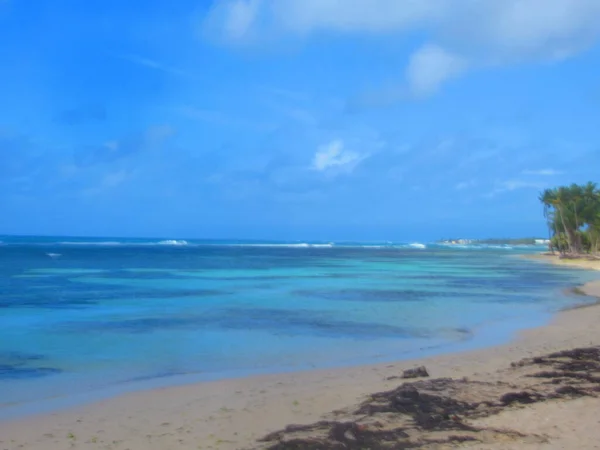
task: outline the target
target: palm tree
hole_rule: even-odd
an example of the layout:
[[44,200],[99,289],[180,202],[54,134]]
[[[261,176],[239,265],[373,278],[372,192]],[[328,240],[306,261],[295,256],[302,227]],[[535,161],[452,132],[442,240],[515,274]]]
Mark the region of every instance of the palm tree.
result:
[[589,182],[584,186],[582,187],[583,203],[582,218],[587,228],[590,240],[590,251],[597,254],[600,240],[600,191],[598,188],[596,183]]
[[[556,220],[553,208],[555,197],[555,191],[551,189],[545,189],[538,197],[542,203],[544,208],[543,213],[547,223],[548,228],[549,240],[552,241],[552,237],[557,234],[556,222],[554,221]],[[549,247],[551,252],[554,253],[554,247],[550,241]]]
[[566,236],[569,253],[573,253],[573,233],[572,229],[568,225],[568,221],[565,219],[566,215],[568,217],[566,212],[567,206],[570,200],[570,193],[567,187],[559,187],[555,192],[554,200],[553,205],[558,212],[560,217],[564,232]]
[[583,188],[577,184],[573,183],[568,189],[569,195],[569,201],[572,206],[572,210],[574,215],[574,229],[575,231],[574,236],[575,240],[574,244],[575,246],[575,250],[578,254],[581,250],[581,237],[579,233],[580,225],[578,215],[578,208],[583,199]]
[[573,184],[569,186],[564,186],[553,189],[547,189],[540,193],[538,198],[544,206],[544,213],[551,236],[552,250],[556,247],[562,253],[566,251],[577,254],[587,251],[594,253],[599,251],[600,243],[600,191],[596,183],[590,182],[584,185]]

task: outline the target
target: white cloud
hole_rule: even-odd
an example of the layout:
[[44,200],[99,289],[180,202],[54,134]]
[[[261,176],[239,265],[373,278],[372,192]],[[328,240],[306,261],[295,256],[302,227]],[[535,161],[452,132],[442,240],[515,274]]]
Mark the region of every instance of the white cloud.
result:
[[276,127],[276,125],[272,123],[255,121],[233,116],[223,112],[215,110],[197,108],[192,106],[184,106],[177,108],[177,112],[190,119],[196,120],[218,126],[228,127],[243,128],[260,132],[266,132],[273,131]]
[[344,149],[344,143],[340,140],[335,140],[326,145],[321,146],[319,148],[314,156],[312,165],[313,169],[320,171],[325,171],[334,168],[342,168],[347,171],[351,171],[362,161],[369,155],[362,155],[357,152],[349,151]]
[[503,189],[507,191],[512,191],[520,189],[538,189],[544,187],[545,183],[534,182],[530,182],[518,180],[510,180],[502,183]]
[[564,59],[586,49],[600,38],[600,0],[280,0],[217,0],[204,25],[228,41],[247,41],[276,34],[304,37],[317,32],[327,32],[339,34],[383,34],[397,36],[414,32],[428,36],[431,41],[412,55],[406,74],[411,87],[418,93],[431,93],[449,78],[457,76],[468,68],[489,67],[533,61],[550,61]]
[[498,194],[524,189],[541,190],[547,187],[546,183],[542,182],[535,182],[520,180],[508,180],[498,184],[498,187],[491,192],[485,195],[487,197],[493,197]]
[[137,55],[129,54],[127,55],[116,55],[116,57],[144,67],[164,72],[173,75],[187,77],[192,76],[187,72],[177,68],[171,67],[155,60]]
[[310,96],[306,92],[291,89],[269,86],[262,86],[261,90],[267,94],[282,98],[289,101],[296,102],[301,102],[303,103],[310,100]]
[[407,80],[412,93],[416,95],[428,95],[434,93],[442,83],[449,79],[457,76],[467,69],[467,62],[459,56],[449,53],[442,48],[437,46],[428,44],[422,47],[411,56],[407,71]]
[[459,182],[455,187],[456,190],[464,190],[473,187],[475,187],[477,184],[475,180],[469,180],[467,181]]
[[241,42],[250,38],[254,32],[257,26],[256,22],[265,2],[262,0],[217,0],[214,4],[204,22],[205,31],[222,37],[231,43]]
[[250,0],[248,1],[236,1],[230,2],[230,5],[227,11],[228,16],[226,33],[235,38],[243,37],[252,27],[257,17],[258,11],[262,3],[262,0]]
[[[217,27],[228,39],[238,39],[258,31],[265,32],[267,28],[274,29],[279,32],[306,35],[313,32],[322,31],[349,32],[393,32],[400,28],[409,28],[418,23],[431,21],[432,17],[441,15],[440,6],[447,7],[449,0],[424,0],[405,2],[394,0],[217,0],[205,25]],[[263,30],[257,30],[258,25],[263,26]]]
[[59,165],[58,172],[61,177],[67,178],[71,178],[77,176],[81,169],[76,165],[74,164],[64,164],[60,166]]
[[102,181],[102,186],[106,188],[111,188],[116,187],[123,183],[131,175],[125,170],[121,170],[119,171],[107,174]]
[[115,141],[109,141],[105,143],[104,142],[104,147],[106,147],[109,151],[114,152],[118,151],[120,146],[120,145],[119,141],[113,140]]
[[540,169],[538,170],[525,170],[522,172],[525,176],[526,175],[551,176],[558,175],[562,174],[562,172],[554,169]]
[[[168,125],[156,125],[148,128],[144,134],[144,145],[149,148],[158,147],[164,143],[168,139],[175,135],[176,131],[172,126]],[[121,144],[116,143],[117,147]]]
[[116,171],[107,173],[101,178],[97,184],[81,191],[82,196],[89,197],[103,194],[108,191],[116,188],[128,181],[134,176],[134,172],[123,169]]

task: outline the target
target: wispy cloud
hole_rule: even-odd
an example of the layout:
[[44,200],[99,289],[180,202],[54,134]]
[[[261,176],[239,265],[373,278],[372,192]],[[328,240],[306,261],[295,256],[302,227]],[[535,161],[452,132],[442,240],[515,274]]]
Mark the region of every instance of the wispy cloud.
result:
[[272,86],[262,86],[261,90],[268,94],[285,99],[290,101],[297,102],[305,102],[309,100],[310,96],[306,93],[302,91],[291,89]]
[[169,138],[175,134],[174,128],[168,125],[151,126],[142,133],[130,135],[119,139],[107,141],[99,145],[89,145],[79,148],[74,155],[74,161],[78,166],[87,167],[98,165],[111,164],[117,161],[129,158],[143,152],[151,151],[161,147],[165,142]]
[[288,103],[276,101],[264,100],[263,102],[265,106],[272,110],[280,117],[285,117],[309,127],[313,127],[317,125],[319,121],[314,112],[306,108],[296,106],[295,104],[289,105]]
[[335,168],[341,168],[350,173],[360,162],[368,157],[368,155],[344,149],[344,143],[340,140],[334,140],[328,144],[321,146],[314,155],[312,166],[316,171],[326,171]]
[[549,176],[553,176],[562,174],[564,172],[553,169],[547,168],[549,169],[528,170],[524,170],[522,173],[525,175]]
[[209,27],[214,26],[218,28],[222,28],[222,32],[227,39],[232,42],[245,40],[253,33],[256,21],[263,5],[262,0],[251,0],[233,1],[228,0],[224,1],[219,1],[215,2],[206,23]]
[[290,119],[295,122],[311,127],[317,126],[318,121],[314,99],[306,92],[299,90],[286,88],[282,88],[277,86],[259,85],[257,89],[259,93],[261,103],[274,112],[279,117],[285,117]]
[[116,188],[131,180],[134,176],[136,172],[123,169],[112,172],[106,173],[99,181],[96,185],[87,188],[81,191],[81,196],[88,197],[99,195]]
[[544,182],[534,182],[523,180],[509,180],[499,183],[494,190],[483,196],[488,197],[493,197],[499,194],[525,189],[540,190],[546,188],[547,184]]
[[77,125],[95,121],[105,121],[107,118],[107,112],[105,106],[100,104],[92,104],[88,105],[85,105],[65,110],[58,114],[55,118],[57,122],[68,125]]
[[192,75],[188,72],[184,70],[164,64],[158,61],[138,55],[132,54],[126,54],[122,55],[116,55],[116,57],[144,67],[164,72],[176,76],[191,77]]
[[272,123],[259,121],[237,117],[220,111],[207,109],[198,108],[191,106],[183,106],[176,109],[180,114],[190,119],[197,120],[219,126],[250,129],[254,131],[265,132],[273,131],[276,127],[276,125]]
[[470,180],[466,181],[463,181],[456,184],[455,187],[456,190],[465,190],[476,186],[477,184],[478,183],[474,180]]
[[508,191],[512,191],[520,189],[529,189],[536,188],[534,189],[540,188],[545,186],[545,183],[536,182],[532,182],[517,180],[510,180],[503,183],[503,188]]

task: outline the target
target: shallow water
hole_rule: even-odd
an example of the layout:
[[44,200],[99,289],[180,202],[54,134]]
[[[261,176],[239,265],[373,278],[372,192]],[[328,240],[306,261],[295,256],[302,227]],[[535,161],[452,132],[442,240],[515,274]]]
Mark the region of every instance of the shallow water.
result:
[[328,245],[245,243],[124,240],[90,241],[42,238],[3,239],[0,249],[0,410],[28,403],[33,408],[45,399],[70,397],[113,389],[130,390],[150,381],[168,384],[187,379],[212,379],[249,374],[368,363],[496,344],[506,341],[516,329],[542,324],[552,311],[582,300],[562,295],[562,290],[591,276],[583,271],[560,269],[514,257],[536,249],[475,247],[451,248],[432,245]]

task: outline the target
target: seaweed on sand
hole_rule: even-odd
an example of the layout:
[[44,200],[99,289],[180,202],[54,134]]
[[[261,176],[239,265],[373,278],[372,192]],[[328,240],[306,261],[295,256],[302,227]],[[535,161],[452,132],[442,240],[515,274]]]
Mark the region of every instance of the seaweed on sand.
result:
[[600,389],[600,347],[590,347],[559,352],[536,358],[526,359],[513,364],[511,369],[519,379],[519,386],[498,382],[473,381],[464,379],[441,378],[405,383],[392,390],[373,394],[359,406],[344,412],[338,412],[335,420],[326,420],[308,425],[291,425],[282,430],[268,435],[258,441],[254,449],[273,450],[320,450],[365,449],[376,450],[399,449],[434,449],[441,445],[454,446],[464,442],[484,444],[500,440],[513,440],[522,443],[546,442],[547,438],[535,435],[525,435],[515,431],[476,427],[468,422],[472,419],[491,416],[509,408],[549,400],[587,396],[598,396]]

